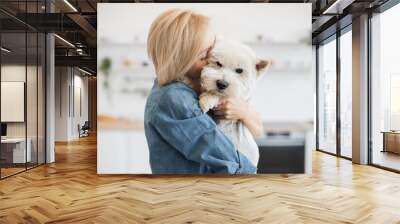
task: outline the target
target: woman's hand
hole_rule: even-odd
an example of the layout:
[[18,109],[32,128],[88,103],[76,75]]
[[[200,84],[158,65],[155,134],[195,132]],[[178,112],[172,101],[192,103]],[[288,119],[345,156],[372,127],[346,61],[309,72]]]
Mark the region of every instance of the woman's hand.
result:
[[237,120],[241,120],[244,124],[255,137],[259,137],[263,135],[263,126],[261,117],[259,113],[252,109],[246,101],[239,97],[230,97],[221,100],[219,104],[214,110],[214,114],[218,119]]
[[249,110],[250,110],[249,106],[247,102],[241,98],[237,97],[232,97],[228,98],[225,98],[220,101],[218,106],[214,108],[214,113],[219,119],[238,120],[245,120],[248,115]]

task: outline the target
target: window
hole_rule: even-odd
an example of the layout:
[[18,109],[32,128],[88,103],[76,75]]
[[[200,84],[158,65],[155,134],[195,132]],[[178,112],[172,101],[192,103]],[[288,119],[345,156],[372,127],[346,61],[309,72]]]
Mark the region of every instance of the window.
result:
[[340,154],[345,157],[352,158],[352,34],[351,29],[349,31],[341,35],[340,40],[340,123],[340,144],[341,142],[340,150]]
[[390,130],[400,130],[400,73],[396,73],[398,74],[391,74],[390,79],[390,126]]
[[400,65],[398,55],[400,51],[400,34],[398,31],[398,25],[400,21],[400,5],[397,5],[381,13],[373,15],[371,19],[372,48],[371,51],[372,64],[371,79],[371,109],[370,114],[372,123],[370,128],[372,144],[370,155],[372,164],[381,166],[396,170],[400,170],[400,80]]
[[318,129],[318,149],[332,153],[336,153],[336,40],[334,39],[324,44],[319,46],[318,51],[318,89],[319,93],[318,112],[319,116]]

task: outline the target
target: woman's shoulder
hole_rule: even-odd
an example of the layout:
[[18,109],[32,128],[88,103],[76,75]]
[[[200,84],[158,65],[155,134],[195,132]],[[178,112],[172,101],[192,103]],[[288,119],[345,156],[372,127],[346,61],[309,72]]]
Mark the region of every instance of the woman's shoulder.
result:
[[198,100],[198,96],[196,92],[190,87],[184,83],[180,82],[174,82],[160,88],[159,90],[160,98],[159,105],[159,109],[168,113],[178,116],[183,116],[185,117],[200,113],[201,111],[199,107]]
[[173,82],[164,86],[159,89],[160,93],[160,101],[163,102],[173,104],[179,104],[179,105],[183,102],[196,102],[198,101],[198,97],[196,93],[192,88],[185,84],[181,82]]
[[165,100],[176,99],[175,95],[176,96],[178,96],[193,99],[195,100],[199,98],[198,97],[196,93],[193,89],[183,82],[176,81],[171,83],[170,83],[160,88],[161,91],[163,96],[164,96]]

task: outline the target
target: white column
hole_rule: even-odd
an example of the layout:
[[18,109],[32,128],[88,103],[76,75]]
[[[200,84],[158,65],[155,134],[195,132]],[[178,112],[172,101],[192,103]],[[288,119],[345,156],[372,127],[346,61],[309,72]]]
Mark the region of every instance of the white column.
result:
[[46,35],[46,59],[47,63],[46,72],[46,163],[51,163],[55,161],[55,147],[54,143],[55,125],[55,50],[54,35],[50,33]]
[[352,159],[354,163],[363,164],[367,164],[368,160],[368,86],[368,38],[367,40],[368,32],[368,15],[362,15],[359,17],[354,19],[352,25],[352,65],[353,72],[352,83],[352,93],[353,97],[352,102]]
[[[55,146],[54,142],[55,128],[55,41],[53,32],[46,34],[46,79],[46,128],[46,163],[51,163],[55,162]],[[49,12],[54,12],[54,6],[50,1],[46,1],[46,12],[51,13]]]
[[72,88],[72,68],[64,66],[57,66],[55,70],[55,87],[56,85],[55,92],[55,141],[68,141],[72,139],[71,131],[72,115],[72,92],[71,94]]

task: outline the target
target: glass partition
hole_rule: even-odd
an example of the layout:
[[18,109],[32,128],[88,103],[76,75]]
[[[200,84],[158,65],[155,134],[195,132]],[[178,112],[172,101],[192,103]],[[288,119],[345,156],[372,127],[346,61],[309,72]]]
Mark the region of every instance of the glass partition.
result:
[[6,33],[2,32],[1,37],[1,104],[0,108],[1,112],[2,138],[1,136],[1,175],[4,177],[26,170],[26,162],[31,162],[31,151],[26,149],[27,144],[26,105],[26,77],[27,73],[26,58],[26,32],[14,32]]
[[[0,67],[1,94],[0,101],[1,140],[0,149],[0,179],[12,175],[27,170],[45,162],[45,62],[46,57],[45,46],[46,42],[44,34],[34,28],[27,25],[9,15],[0,12],[0,44],[1,48]],[[17,5],[15,2],[1,2],[0,6],[15,8],[17,13],[43,13],[43,9],[44,1],[19,1]]]
[[[38,100],[39,98],[39,90],[38,86],[39,76],[39,61],[40,57],[39,46],[40,41],[39,37],[39,32],[35,29],[27,27],[27,91],[27,97],[26,101],[27,107],[27,144],[28,142],[27,150],[31,152],[31,157],[30,162],[26,164],[28,168],[34,167],[38,165],[39,153],[38,155],[39,145],[39,138],[38,134],[39,130],[38,116],[39,104]],[[27,2],[26,12],[31,13],[40,13],[41,4],[37,1]],[[38,20],[38,17],[33,17],[32,20]],[[37,23],[39,21],[32,21],[33,23]]]
[[38,37],[37,33],[29,31],[27,35],[27,88],[26,108],[27,114],[27,150],[30,151],[30,159],[27,164],[28,169],[37,165],[38,152],[37,154],[38,146],[37,136],[38,128],[38,112],[37,114],[38,106],[37,108],[38,102],[37,103],[38,93],[37,83],[38,76],[38,67],[37,65],[38,61],[38,57],[37,55],[38,51],[37,47]]

